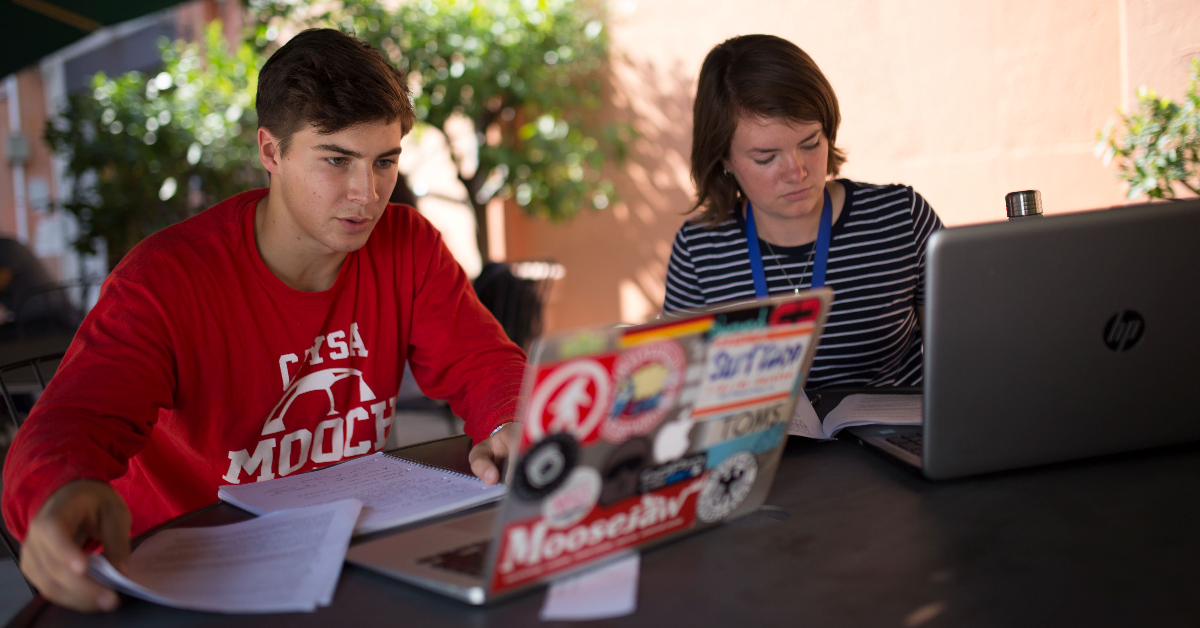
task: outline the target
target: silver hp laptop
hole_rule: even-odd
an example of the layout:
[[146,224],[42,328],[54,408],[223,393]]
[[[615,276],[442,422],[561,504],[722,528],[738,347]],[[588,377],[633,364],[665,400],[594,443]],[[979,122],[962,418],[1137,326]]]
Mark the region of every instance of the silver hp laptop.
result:
[[515,463],[509,468],[509,491],[498,505],[352,545],[346,558],[354,564],[478,605],[613,558],[633,549],[661,543],[754,511],[764,503],[783,451],[787,426],[829,310],[833,292],[824,289],[784,299],[756,302],[642,326],[604,329],[551,336],[536,343],[523,385],[521,411],[523,430]]
[[850,428],[856,436],[922,468],[927,478],[944,479],[1200,439],[1200,274],[1200,201],[1132,206],[941,230],[933,235],[928,246],[924,379],[924,428]]

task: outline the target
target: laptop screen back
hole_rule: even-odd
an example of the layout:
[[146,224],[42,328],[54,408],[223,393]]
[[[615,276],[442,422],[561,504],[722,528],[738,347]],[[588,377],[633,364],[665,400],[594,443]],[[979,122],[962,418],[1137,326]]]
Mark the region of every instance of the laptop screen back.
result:
[[931,238],[928,254],[925,347],[925,474],[932,478],[946,478],[1178,442],[1200,439],[1200,398],[1193,394],[1200,379],[1200,289],[1200,201],[1126,207],[943,230]]
[[509,496],[504,502],[490,562],[493,594],[499,594],[564,573],[631,548],[663,541],[757,509],[764,502],[781,455],[786,427],[811,362],[832,295],[827,289],[784,300],[725,308],[698,316],[633,327],[582,332],[545,338],[531,352],[520,414],[524,429]]

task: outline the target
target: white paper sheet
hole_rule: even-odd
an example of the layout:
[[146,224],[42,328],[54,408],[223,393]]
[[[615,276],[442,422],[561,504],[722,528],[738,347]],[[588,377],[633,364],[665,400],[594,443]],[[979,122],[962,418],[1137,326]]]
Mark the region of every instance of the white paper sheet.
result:
[[826,416],[823,425],[824,432],[832,437],[843,428],[860,425],[877,424],[900,425],[921,425],[923,420],[923,396],[914,394],[909,395],[889,394],[857,394],[848,396]]
[[363,504],[356,500],[343,500],[323,505],[276,512],[255,519],[223,526],[169,529],[159,532],[140,545],[130,556],[127,576],[117,571],[102,555],[91,556],[89,571],[98,581],[133,596],[173,607],[221,613],[262,613],[308,611],[330,604],[355,524]]
[[787,434],[817,439],[823,439],[827,438],[824,434],[821,422],[805,393],[802,390],[800,396],[796,403],[795,409],[787,430]]
[[242,485],[221,486],[217,495],[222,500],[257,514],[351,498],[360,500],[365,505],[354,534],[365,534],[464,509],[501,498],[507,490],[504,484],[488,486],[476,478],[417,464],[380,453],[376,453],[315,471],[271,480]]
[[607,563],[592,570],[552,583],[549,588],[539,616],[542,621],[583,621],[619,617],[631,614],[636,610],[638,584],[640,569],[640,554],[632,553],[626,557]]

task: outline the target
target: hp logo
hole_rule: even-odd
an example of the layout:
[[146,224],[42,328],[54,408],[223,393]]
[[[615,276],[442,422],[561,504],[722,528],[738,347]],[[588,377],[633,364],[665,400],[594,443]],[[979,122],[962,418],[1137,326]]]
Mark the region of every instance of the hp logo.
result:
[[1137,312],[1133,310],[1126,310],[1117,313],[1110,318],[1104,330],[1104,340],[1109,349],[1115,352],[1121,352],[1131,349],[1138,344],[1144,332],[1145,324],[1143,317]]

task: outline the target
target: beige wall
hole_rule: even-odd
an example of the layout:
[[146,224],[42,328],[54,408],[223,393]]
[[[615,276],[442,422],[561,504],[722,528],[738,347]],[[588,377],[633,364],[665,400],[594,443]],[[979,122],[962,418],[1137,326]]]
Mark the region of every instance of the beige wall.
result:
[[1112,168],[1106,169],[1092,153],[1097,133],[1141,84],[1154,84],[1162,94],[1179,96],[1186,85],[1188,59],[1200,53],[1200,4],[1192,0],[1062,0],[1038,3],[1017,0],[904,2],[880,0],[830,2],[779,0],[735,3],[668,0],[613,0],[609,2],[614,55],[610,116],[630,118],[641,134],[627,165],[612,172],[623,200],[609,211],[586,215],[565,226],[525,220],[514,207],[507,208],[508,258],[554,258],[567,268],[547,312],[550,330],[643,319],[657,313],[670,246],[693,192],[687,176],[692,95],[699,67],[707,50],[727,37],[761,31],[788,38],[806,50],[824,70],[839,96],[843,117],[838,143],[850,154],[842,176],[873,182],[905,182],[920,190],[949,225],[1004,219],[1003,195],[1018,189],[1040,188],[1048,213],[1120,204],[1125,196]]
[[[45,91],[41,75],[35,66],[16,72],[19,109],[20,130],[28,140],[30,148],[29,160],[24,164],[25,196],[24,210],[27,227],[28,240],[32,243],[38,232],[39,221],[46,216],[35,207],[36,195],[29,194],[40,181],[50,198],[42,198],[43,202],[54,199],[56,195],[49,148],[42,136],[46,120]],[[6,143],[0,143],[0,235],[12,238],[17,237],[17,211],[13,177],[14,171],[10,164]],[[0,138],[6,138],[10,134],[8,94],[0,92]],[[58,258],[42,259],[54,277],[59,274]]]

